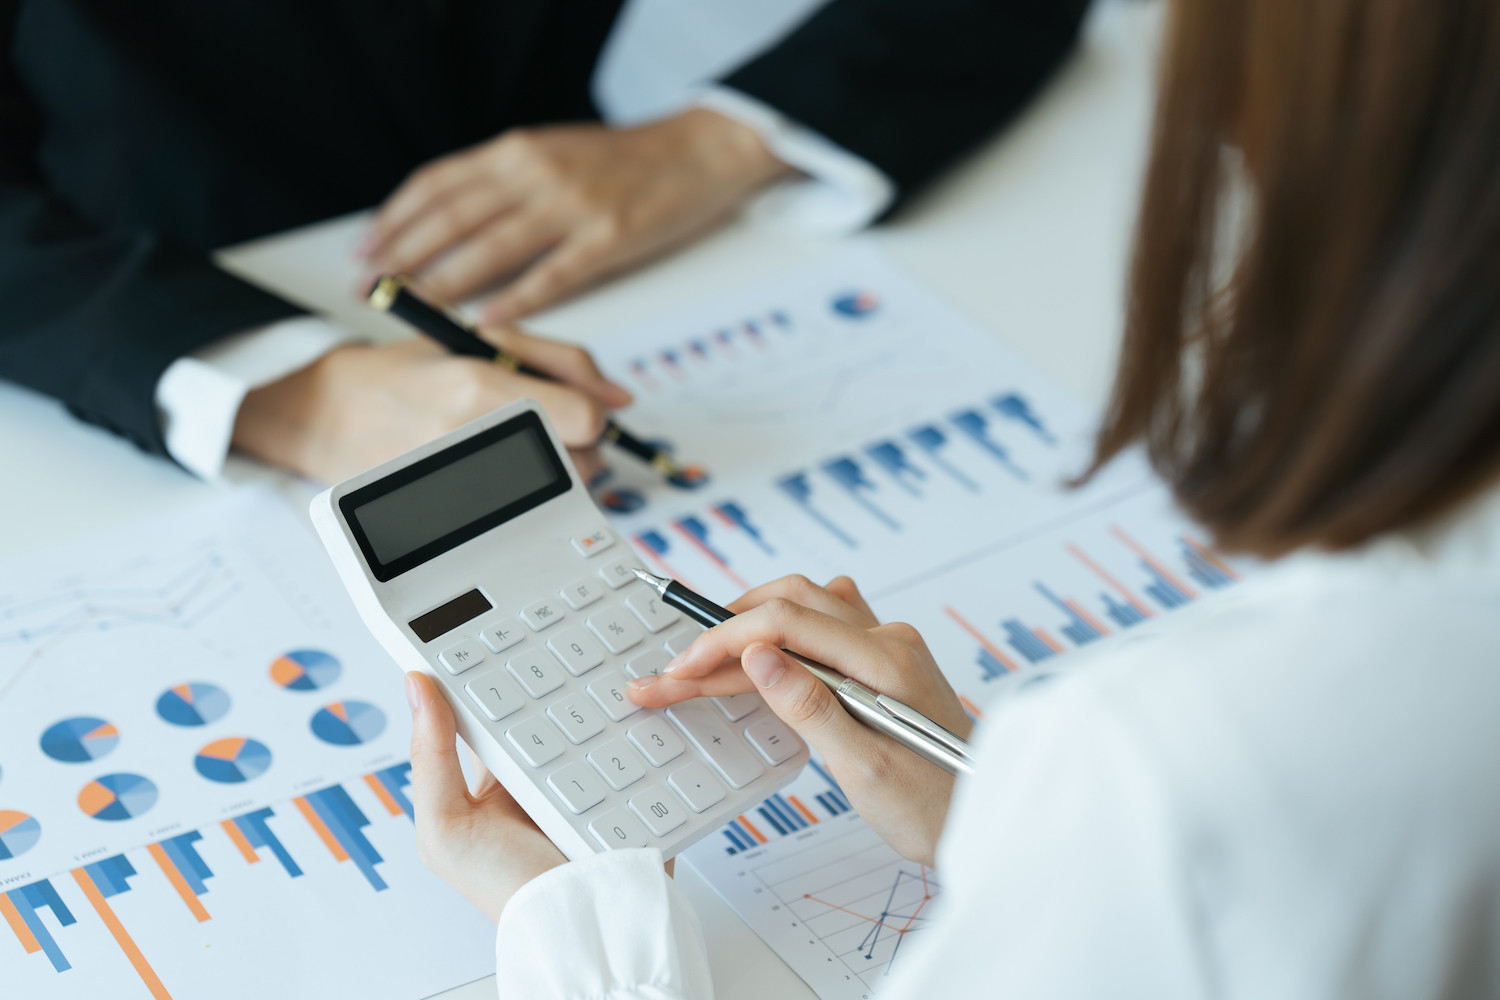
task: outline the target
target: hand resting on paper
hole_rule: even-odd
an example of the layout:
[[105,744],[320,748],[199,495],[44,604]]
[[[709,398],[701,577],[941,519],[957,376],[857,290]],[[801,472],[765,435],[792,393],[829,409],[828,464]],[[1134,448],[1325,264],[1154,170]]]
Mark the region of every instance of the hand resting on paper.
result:
[[423,337],[376,346],[355,344],[338,347],[303,369],[246,395],[234,427],[233,445],[260,458],[323,482],[336,482],[404,452],[489,411],[523,397],[535,398],[547,411],[586,482],[602,467],[595,447],[609,410],[630,403],[629,392],[604,378],[584,349],[506,328],[483,327],[482,335],[557,381],[540,380],[481,360],[455,356]]
[[877,691],[890,694],[965,738],[973,727],[917,631],[907,624],[880,625],[852,581],[842,576],[819,588],[804,577],[790,576],[756,588],[728,606],[738,616],[705,632],[661,674],[630,681],[629,696],[642,706],[661,707],[694,697],[759,691],[773,711],[815,748],[862,817],[897,851],[912,861],[932,865],[954,786],[953,776],[849,716],[828,688],[780,651],[786,647],[825,664]]
[[450,302],[466,298],[506,278],[510,282],[484,306],[484,321],[501,324],[540,310],[600,280],[687,241],[727,217],[760,188],[792,170],[768,152],[752,129],[712,111],[694,109],[634,129],[580,124],[514,129],[478,146],[439,159],[416,170],[380,208],[361,250],[373,273],[410,273],[433,295]]

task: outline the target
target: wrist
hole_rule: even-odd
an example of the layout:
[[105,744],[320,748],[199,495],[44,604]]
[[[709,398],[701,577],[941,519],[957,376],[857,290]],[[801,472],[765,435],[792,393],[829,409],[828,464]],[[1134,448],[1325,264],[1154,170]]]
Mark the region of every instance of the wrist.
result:
[[795,169],[772,154],[754,129],[734,119],[707,108],[691,108],[659,124],[672,130],[685,152],[723,183],[749,191],[758,189],[776,180],[796,173]]

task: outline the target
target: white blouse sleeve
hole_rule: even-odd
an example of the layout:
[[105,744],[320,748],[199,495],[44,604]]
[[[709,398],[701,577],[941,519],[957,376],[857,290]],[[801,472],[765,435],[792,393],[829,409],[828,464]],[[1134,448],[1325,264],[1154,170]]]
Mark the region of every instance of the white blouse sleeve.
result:
[[713,992],[706,948],[699,921],[685,895],[664,871],[661,853],[653,848],[611,852],[560,866],[527,884],[511,898],[500,918],[496,945],[498,994],[504,1000],[711,1000]]

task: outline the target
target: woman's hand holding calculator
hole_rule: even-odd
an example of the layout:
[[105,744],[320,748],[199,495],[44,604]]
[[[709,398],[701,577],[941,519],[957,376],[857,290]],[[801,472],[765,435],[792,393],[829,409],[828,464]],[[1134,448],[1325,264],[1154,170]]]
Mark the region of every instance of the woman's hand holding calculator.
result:
[[880,625],[852,581],[843,576],[820,588],[804,577],[790,576],[752,590],[728,607],[738,616],[705,632],[661,674],[630,682],[631,700],[652,708],[695,698],[758,691],[773,711],[819,753],[863,819],[904,857],[931,866],[948,810],[955,777],[852,718],[827,687],[781,652],[786,647],[835,669],[877,691],[891,695],[966,739],[972,728],[968,717],[916,630],[905,624]]

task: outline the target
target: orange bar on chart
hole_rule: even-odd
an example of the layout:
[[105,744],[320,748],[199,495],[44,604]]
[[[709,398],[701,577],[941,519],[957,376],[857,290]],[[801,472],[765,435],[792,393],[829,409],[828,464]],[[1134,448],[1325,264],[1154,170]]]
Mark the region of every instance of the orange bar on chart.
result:
[[816,824],[820,822],[818,818],[795,796],[788,796],[788,801],[812,824]]
[[221,821],[220,825],[248,863],[254,864],[261,860],[253,847],[240,830],[233,819]]
[[740,823],[756,838],[758,842],[763,844],[767,842],[767,838],[744,816],[740,814],[737,818]]
[[155,1000],[173,1000],[122,924],[112,910],[86,870],[81,867],[70,872],[152,995]]
[[41,950],[41,945],[25,922],[15,905],[6,894],[0,892],[0,911],[22,945],[27,954],[35,953]]
[[302,796],[292,800],[302,814],[332,853],[336,861],[347,861],[349,857],[332,833],[318,816],[310,804]]
[[159,842],[148,845],[148,850],[189,909],[200,923],[212,918]]
[[375,774],[366,774],[363,779],[392,816],[401,814],[403,810]]
[[1065,650],[1058,641],[1054,639],[1044,630],[1040,628],[1032,629],[1034,635],[1055,652],[1060,654],[1065,652]]
[[987,638],[950,606],[944,606],[944,612],[1008,670],[1014,673],[1019,667]]

